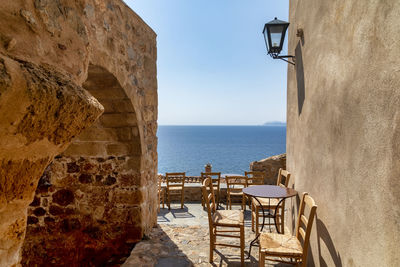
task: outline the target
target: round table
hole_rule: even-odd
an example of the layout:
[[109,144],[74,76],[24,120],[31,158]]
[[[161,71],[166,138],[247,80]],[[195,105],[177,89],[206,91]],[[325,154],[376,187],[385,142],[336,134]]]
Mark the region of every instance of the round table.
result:
[[265,223],[265,213],[264,208],[258,198],[266,198],[270,199],[272,198],[276,198],[280,199],[277,205],[273,214],[272,215],[269,211],[269,215],[274,219],[274,223],[277,231],[279,234],[279,230],[276,221],[276,216],[277,210],[281,203],[287,198],[295,196],[298,194],[296,190],[289,188],[273,185],[255,185],[243,189],[243,193],[248,196],[252,197],[258,202],[261,207],[263,215],[263,221],[261,229],[259,233],[253,241],[251,241],[249,251],[249,257],[251,254],[251,248],[259,239],[260,234],[263,230]]

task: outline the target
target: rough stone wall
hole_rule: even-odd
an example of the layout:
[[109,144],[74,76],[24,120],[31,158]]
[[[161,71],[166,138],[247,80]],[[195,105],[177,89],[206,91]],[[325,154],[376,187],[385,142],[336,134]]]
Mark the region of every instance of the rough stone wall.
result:
[[141,192],[137,189],[140,185],[140,175],[131,170],[130,163],[131,158],[122,156],[118,157],[99,158],[59,156],[49,165],[41,179],[34,199],[28,211],[28,226],[27,235],[23,249],[23,258],[22,265],[27,266],[44,266],[48,264],[59,266],[73,265],[86,266],[98,266],[106,263],[110,265],[118,262],[121,255],[128,255],[134,243],[142,238],[141,211],[140,204],[142,200]]
[[251,162],[250,165],[250,170],[253,171],[261,171],[266,172],[267,175],[265,180],[265,184],[275,185],[276,184],[279,171],[280,168],[286,170],[286,153],[278,155],[272,156],[268,158],[257,161]]
[[[311,237],[310,266],[397,266],[399,262],[400,226],[400,131],[400,1],[375,0],[357,1],[290,1],[289,53],[296,55],[296,66],[288,65],[287,145],[287,165],[293,176],[294,188],[300,192],[308,191],[318,204],[317,215]],[[303,28],[304,38],[295,37],[297,28]],[[292,217],[298,211],[287,213]]]
[[[102,147],[107,149],[105,153],[125,153],[126,158],[131,157],[135,159],[130,162],[136,166],[135,173],[139,173],[139,184],[136,188],[140,192],[141,202],[138,206],[139,217],[140,229],[136,234],[138,238],[150,230],[156,219],[156,196],[157,144],[156,132],[157,122],[156,45],[154,32],[133,12],[120,0],[102,1],[90,0],[66,1],[21,0],[11,1],[2,0],[0,12],[0,124],[1,161],[0,238],[0,265],[9,266],[19,263],[21,246],[24,239],[28,205],[32,201],[38,180],[44,169],[55,156],[64,150],[75,136],[73,147],[78,142],[83,142],[79,133],[100,115],[104,106],[107,113],[101,120],[114,121],[111,109],[121,107],[124,102],[132,112],[114,112],[127,114],[127,120],[132,119],[128,126],[136,136],[132,146],[128,145],[129,141],[117,138]],[[82,86],[95,95],[96,91],[89,84],[94,81],[89,77],[99,69],[114,79],[122,90],[109,89],[115,92],[123,92],[124,96],[116,101],[109,103],[100,97],[98,101],[85,91]],[[60,163],[75,157],[67,153],[59,158]],[[130,131],[111,129],[111,135],[125,134]],[[54,187],[49,187],[55,195],[61,189],[60,184],[54,183]],[[28,235],[29,243],[35,239],[35,232],[31,231]],[[84,151],[95,144],[86,139],[85,147]],[[84,160],[91,160],[91,155],[83,155]],[[42,250],[41,243],[37,243],[35,249]],[[80,194],[74,192],[74,202]],[[108,159],[107,155],[102,154],[99,158]],[[38,218],[38,224],[42,223],[42,218]],[[44,211],[37,211],[39,216]],[[52,172],[50,178],[55,178]],[[39,239],[44,237],[38,234]],[[60,181],[65,181],[61,176]]]

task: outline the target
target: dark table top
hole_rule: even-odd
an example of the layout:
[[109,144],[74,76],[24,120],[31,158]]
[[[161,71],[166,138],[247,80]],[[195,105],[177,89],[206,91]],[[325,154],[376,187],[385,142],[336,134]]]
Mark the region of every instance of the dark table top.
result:
[[285,198],[295,196],[298,194],[297,191],[291,188],[287,188],[279,186],[273,185],[255,185],[243,189],[243,193],[249,196],[255,197],[268,198]]

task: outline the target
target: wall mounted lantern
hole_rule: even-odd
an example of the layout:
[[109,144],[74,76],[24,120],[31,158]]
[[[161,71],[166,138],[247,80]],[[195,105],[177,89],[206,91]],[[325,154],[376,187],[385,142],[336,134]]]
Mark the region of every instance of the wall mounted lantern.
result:
[[268,53],[273,59],[280,59],[285,61],[293,65],[296,63],[286,60],[286,58],[290,58],[294,61],[295,57],[290,55],[286,55],[280,56],[279,53],[281,52],[284,42],[285,36],[289,23],[284,21],[278,20],[275,16],[275,19],[265,24],[263,31],[263,33]]

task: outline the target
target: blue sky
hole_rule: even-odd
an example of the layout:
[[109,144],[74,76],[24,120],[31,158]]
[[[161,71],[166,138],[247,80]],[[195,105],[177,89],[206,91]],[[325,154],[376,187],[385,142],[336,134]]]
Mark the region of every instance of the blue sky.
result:
[[237,0],[133,0],[125,2],[157,33],[157,46],[158,52],[157,69],[158,75],[159,125],[259,125],[269,121],[286,121],[286,89],[287,63],[279,60],[274,60],[267,55],[262,33],[263,25],[275,17],[288,21],[288,1],[256,0],[247,1]]

